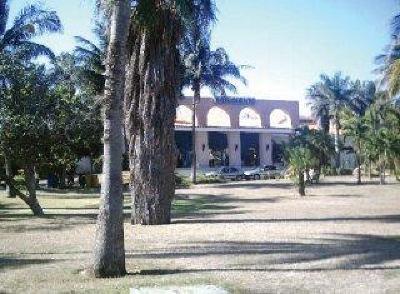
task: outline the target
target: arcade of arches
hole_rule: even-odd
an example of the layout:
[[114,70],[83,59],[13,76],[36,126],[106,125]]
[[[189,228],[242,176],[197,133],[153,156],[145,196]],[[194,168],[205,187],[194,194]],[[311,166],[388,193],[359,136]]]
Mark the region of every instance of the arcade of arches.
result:
[[[234,166],[239,167],[265,165],[282,162],[282,142],[286,142],[299,123],[299,106],[297,101],[263,100],[259,100],[248,98],[226,98],[222,99],[202,98],[196,109],[196,143],[197,167],[206,168],[220,166]],[[191,130],[192,112],[191,97],[180,99],[177,111],[175,133],[177,149],[177,167],[182,168],[187,168],[191,166],[192,135]]]

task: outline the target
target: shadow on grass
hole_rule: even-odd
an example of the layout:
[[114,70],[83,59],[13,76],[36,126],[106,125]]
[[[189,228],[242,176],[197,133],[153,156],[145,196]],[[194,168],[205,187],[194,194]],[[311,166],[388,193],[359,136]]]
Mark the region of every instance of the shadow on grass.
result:
[[229,184],[210,185],[210,188],[218,188],[222,189],[239,188],[254,189],[267,188],[288,189],[293,189],[293,185],[290,181],[268,180],[264,180],[262,181],[250,181],[242,182],[244,181],[237,182],[227,183]]
[[216,224],[230,224],[235,223],[239,224],[244,223],[288,223],[311,222],[359,222],[363,221],[385,223],[400,223],[400,215],[379,215],[375,216],[370,216],[348,217],[340,217],[318,218],[292,218],[262,219],[259,218],[255,219],[181,219],[174,221],[174,223],[185,224],[193,223]]
[[139,275],[164,275],[186,273],[221,271],[259,271],[263,272],[276,271],[308,272],[319,271],[348,270],[385,270],[400,269],[400,236],[389,238],[376,235],[350,234],[333,234],[331,238],[312,239],[313,243],[289,242],[217,242],[203,242],[194,244],[190,246],[165,249],[160,252],[130,253],[126,257],[136,259],[140,258],[147,259],[154,259],[195,258],[205,256],[223,256],[230,255],[235,256],[235,261],[243,257],[243,262],[220,268],[207,267],[196,269],[154,269],[142,270]]
[[32,259],[33,258],[25,259],[8,257],[0,256],[0,270],[19,268],[32,265],[36,265],[47,264],[56,262],[61,260],[59,260],[42,258],[38,258]]

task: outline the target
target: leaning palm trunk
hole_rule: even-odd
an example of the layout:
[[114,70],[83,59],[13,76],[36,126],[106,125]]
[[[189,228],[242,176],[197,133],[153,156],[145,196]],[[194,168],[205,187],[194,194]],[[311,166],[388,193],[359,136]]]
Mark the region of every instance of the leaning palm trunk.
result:
[[178,77],[179,54],[176,48],[179,38],[179,26],[175,25],[176,20],[170,11],[162,11],[157,14],[156,22],[152,27],[138,26],[132,26],[131,36],[129,40],[131,47],[127,76],[125,104],[126,119],[129,141],[130,171],[131,169],[130,183],[132,202],[132,224],[152,225],[169,224],[171,219],[171,202],[175,193],[175,181],[174,174],[176,158],[175,151],[174,125],[176,112],[177,98],[180,88]]
[[24,198],[20,198],[30,207],[34,215],[39,216],[44,214],[42,209],[37,199],[36,194],[36,184],[35,169],[33,164],[26,164],[25,168],[24,169],[24,178],[26,187],[28,194],[28,196]]
[[191,179],[193,184],[196,184],[197,180],[197,164],[196,143],[196,127],[195,123],[196,119],[196,106],[197,104],[200,100],[200,86],[196,85],[193,98],[193,103],[192,122],[192,164],[191,162],[192,168]]
[[35,216],[41,216],[44,214],[42,209],[37,199],[36,194],[36,181],[34,167],[32,164],[26,164],[24,171],[24,178],[26,185],[27,195],[21,192],[17,187],[17,183],[11,178],[5,177],[5,181],[9,188],[12,194],[17,196],[28,205],[31,210]]
[[113,5],[108,49],[106,67],[106,79],[104,101],[105,104],[104,109],[105,113],[104,122],[104,154],[103,173],[101,197],[99,214],[97,219],[95,244],[94,253],[94,273],[96,277],[112,277],[121,276],[126,273],[125,264],[124,232],[123,223],[122,166],[122,152],[123,148],[122,123],[122,101],[124,93],[124,84],[126,53],[126,43],[128,31],[130,15],[130,5],[128,0],[114,0]]

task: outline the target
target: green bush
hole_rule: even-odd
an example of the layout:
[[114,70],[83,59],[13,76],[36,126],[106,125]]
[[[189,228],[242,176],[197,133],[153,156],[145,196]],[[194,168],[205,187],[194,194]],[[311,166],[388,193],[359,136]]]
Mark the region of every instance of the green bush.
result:
[[217,177],[207,177],[203,175],[199,175],[197,178],[197,183],[200,184],[212,184],[221,183],[225,183],[226,181]]
[[176,188],[189,188],[190,186],[190,181],[188,177],[175,173],[175,184]]

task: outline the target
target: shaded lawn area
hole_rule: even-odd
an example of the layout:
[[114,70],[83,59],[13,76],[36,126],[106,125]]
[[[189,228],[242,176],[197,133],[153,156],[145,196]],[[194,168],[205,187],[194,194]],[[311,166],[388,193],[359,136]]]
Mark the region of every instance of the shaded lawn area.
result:
[[294,197],[291,182],[274,180],[266,181],[229,183],[218,185],[199,186],[192,189],[178,190],[173,205],[173,224],[166,226],[131,226],[129,222],[130,204],[129,194],[125,195],[125,221],[126,259],[129,275],[119,279],[96,280],[85,274],[85,270],[90,264],[94,232],[94,226],[99,196],[95,191],[90,193],[54,193],[46,191],[39,192],[39,199],[47,215],[42,218],[34,218],[19,199],[0,199],[0,292],[12,293],[27,292],[66,292],[127,293],[129,288],[161,286],[211,284],[227,289],[234,293],[296,292],[301,293],[317,292],[378,293],[388,292],[397,293],[400,289],[400,185],[394,182],[382,187],[373,183],[361,186],[349,183],[350,177],[324,179],[321,185],[307,188],[308,198]]

